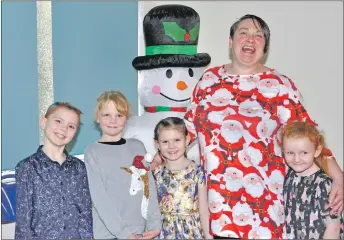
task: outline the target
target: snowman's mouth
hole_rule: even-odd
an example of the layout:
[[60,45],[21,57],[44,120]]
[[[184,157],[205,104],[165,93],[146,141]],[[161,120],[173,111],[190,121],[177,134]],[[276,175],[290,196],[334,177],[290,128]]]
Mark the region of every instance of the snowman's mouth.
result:
[[166,98],[173,101],[178,102],[182,102],[190,100],[190,98],[178,100],[179,99],[173,99],[167,96],[162,93],[159,94]]

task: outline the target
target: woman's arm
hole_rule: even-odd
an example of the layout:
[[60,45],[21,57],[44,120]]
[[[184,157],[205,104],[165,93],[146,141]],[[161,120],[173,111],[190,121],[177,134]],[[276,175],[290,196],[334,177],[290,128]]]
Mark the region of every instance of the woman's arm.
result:
[[343,187],[343,173],[335,159],[328,159],[327,163],[329,172],[329,176],[331,177],[333,181],[332,186],[329,197],[329,204],[325,206],[327,207],[325,208],[331,208],[331,215],[336,215],[340,216],[340,215],[343,210],[343,196],[344,192]]
[[340,219],[338,218],[336,219],[329,219],[326,224],[326,229],[323,236],[323,239],[340,239]]
[[[316,126],[318,125],[312,120],[307,111],[304,107],[302,103],[302,96],[291,79],[290,79],[285,76],[280,76],[284,83],[290,82],[286,86],[287,90],[284,96],[285,98],[275,110],[280,119],[282,123],[285,123],[296,120],[305,121],[309,122]],[[327,160],[329,173],[330,177],[334,180],[332,185],[332,189],[330,193],[329,200],[330,204],[325,207],[332,207],[331,214],[340,214],[343,209],[343,174],[340,169],[334,157],[332,156]],[[332,152],[328,149],[325,150],[330,153]]]
[[213,239],[213,237],[214,236],[210,235],[209,224],[209,212],[208,207],[207,192],[207,188],[206,186],[202,186],[198,188],[199,196],[199,210],[201,222],[201,224],[205,239]]

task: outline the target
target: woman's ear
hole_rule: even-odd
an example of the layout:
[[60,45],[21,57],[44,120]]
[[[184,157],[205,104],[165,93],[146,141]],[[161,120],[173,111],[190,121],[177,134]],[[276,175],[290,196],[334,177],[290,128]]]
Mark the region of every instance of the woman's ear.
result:
[[229,37],[229,47],[231,50],[233,43],[233,41],[231,37]]
[[319,145],[316,150],[314,156],[314,158],[320,157],[319,156],[321,153],[323,149],[323,146],[321,145]]
[[46,117],[41,117],[40,120],[40,129],[43,130],[44,130],[46,125],[47,119]]

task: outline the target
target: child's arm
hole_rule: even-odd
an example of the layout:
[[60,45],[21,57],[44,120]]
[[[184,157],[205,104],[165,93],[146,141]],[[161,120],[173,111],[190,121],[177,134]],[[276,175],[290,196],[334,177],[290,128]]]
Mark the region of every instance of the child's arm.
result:
[[79,232],[81,239],[92,239],[93,237],[93,232],[92,205],[91,198],[90,194],[86,168],[83,162],[82,164],[82,174],[81,178],[82,182],[80,187],[82,188],[81,193],[83,197],[81,198],[82,202],[78,203],[80,211],[79,228]]
[[157,191],[155,182],[151,171],[148,172],[149,186],[149,203],[148,208],[146,225],[145,232],[143,235],[142,239],[147,239],[156,237],[160,232],[162,227],[162,217],[158,201]]
[[340,239],[340,220],[339,218],[333,219],[329,218],[331,217],[329,215],[326,222],[326,229],[323,236],[323,239]]
[[212,235],[210,235],[209,224],[209,213],[207,195],[207,185],[206,187],[205,185],[198,188],[199,194],[199,210],[200,214],[201,224],[205,239],[213,239]]
[[204,171],[202,167],[198,165],[197,174],[197,180],[199,204],[199,209],[201,224],[205,239],[213,239],[213,235],[210,235],[209,222],[209,215],[207,191],[206,179]]
[[16,168],[16,216],[15,235],[15,239],[31,239],[33,234],[31,229],[32,213],[33,208],[32,203],[33,184],[30,178],[30,173],[31,173],[29,164],[25,163],[19,164]]

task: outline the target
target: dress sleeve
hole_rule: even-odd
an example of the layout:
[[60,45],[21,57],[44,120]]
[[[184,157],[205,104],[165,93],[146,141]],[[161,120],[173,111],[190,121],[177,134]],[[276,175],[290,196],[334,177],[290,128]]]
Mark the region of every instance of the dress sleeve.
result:
[[185,114],[184,119],[188,132],[191,138],[191,141],[189,142],[193,142],[196,138],[196,131],[194,123],[195,113],[196,115],[196,109],[200,101],[199,95],[203,93],[200,90],[199,85],[204,76],[204,73],[200,81],[198,82],[193,90],[192,97],[191,95],[191,100],[188,106],[187,111]]
[[29,163],[25,163],[16,167],[16,216],[15,235],[15,239],[29,239],[33,238],[33,233],[31,229],[31,225],[33,214],[33,206],[32,199],[33,189],[33,185],[30,174],[31,172]]
[[124,238],[128,236],[121,236],[122,223],[121,219],[119,215],[119,211],[116,203],[116,199],[110,198],[105,188],[99,166],[96,161],[96,156],[90,148],[85,151],[84,159],[86,167],[89,185],[90,193],[92,200],[93,205],[99,215],[101,220],[109,231],[117,238]]
[[81,174],[82,172],[81,180],[81,184],[82,188],[81,193],[81,201],[78,203],[80,211],[79,232],[81,239],[92,239],[93,237],[93,227],[92,210],[92,206],[90,193],[86,169],[84,163],[82,163]]
[[[304,106],[303,99],[301,94],[291,79],[281,74],[280,78],[284,84],[281,88],[280,104],[277,107],[277,114],[282,124],[286,124],[296,120],[305,121],[309,122],[315,126],[319,129],[321,129],[316,122],[312,120]],[[325,155],[335,159],[330,149],[327,148],[323,150]]]

